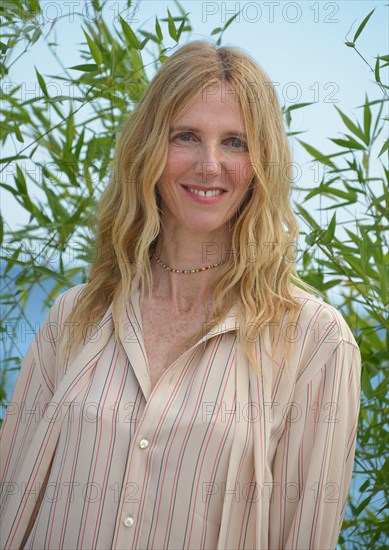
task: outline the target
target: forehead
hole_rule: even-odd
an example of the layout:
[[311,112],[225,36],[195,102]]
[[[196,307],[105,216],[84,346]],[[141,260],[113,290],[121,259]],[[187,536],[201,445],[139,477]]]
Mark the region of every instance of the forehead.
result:
[[201,96],[201,100],[204,102],[214,99],[219,101],[222,103],[236,103],[239,107],[240,103],[238,95],[235,90],[231,85],[231,84],[225,81],[207,85],[202,90],[198,95],[198,100]]
[[174,122],[174,126],[187,123],[192,125],[196,125],[202,123],[206,125],[215,123],[223,125],[224,124],[229,125],[232,123],[243,131],[244,125],[242,112],[238,95],[230,84],[226,82],[222,82],[205,86],[194,98],[190,104]]

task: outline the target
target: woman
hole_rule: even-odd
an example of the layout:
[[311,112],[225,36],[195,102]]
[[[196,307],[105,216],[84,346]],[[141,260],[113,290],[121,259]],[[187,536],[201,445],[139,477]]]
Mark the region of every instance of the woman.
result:
[[269,79],[256,63],[240,50],[197,41],[180,48],[161,68],[127,123],[118,142],[112,178],[100,201],[96,242],[98,254],[92,266],[88,284],[71,288],[57,299],[25,359],[8,411],[2,437],[2,548],[78,548],[197,549],[336,548],[351,478],[359,403],[360,354],[352,334],[339,312],[307,291],[294,270],[293,245],[299,232],[290,203],[290,155],[280,109]]

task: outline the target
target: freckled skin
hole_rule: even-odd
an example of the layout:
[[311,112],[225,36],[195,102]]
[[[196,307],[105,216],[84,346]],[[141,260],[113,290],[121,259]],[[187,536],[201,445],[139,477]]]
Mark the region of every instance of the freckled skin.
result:
[[186,346],[182,342],[189,337],[196,331],[200,330],[205,326],[206,320],[202,304],[198,304],[196,312],[192,307],[189,311],[180,313],[179,317],[172,317],[171,305],[164,300],[155,297],[150,300],[143,301],[141,309],[142,313],[142,323],[144,335],[144,339],[148,361],[152,390],[159,379],[168,367],[186,351]]

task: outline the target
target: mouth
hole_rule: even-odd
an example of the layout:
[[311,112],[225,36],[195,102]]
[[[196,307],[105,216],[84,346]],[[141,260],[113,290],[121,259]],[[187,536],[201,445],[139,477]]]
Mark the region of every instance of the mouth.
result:
[[183,185],[184,189],[189,192],[200,197],[205,198],[211,198],[216,197],[225,193],[226,191],[222,189],[218,188],[211,189],[207,190],[204,190],[198,189]]

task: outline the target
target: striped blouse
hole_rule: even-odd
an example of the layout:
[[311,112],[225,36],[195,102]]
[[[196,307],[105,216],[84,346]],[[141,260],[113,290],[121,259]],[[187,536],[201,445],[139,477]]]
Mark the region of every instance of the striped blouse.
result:
[[[136,549],[140,550],[193,549],[335,549],[345,510],[353,464],[360,395],[360,353],[349,327],[333,307],[293,286],[294,292],[301,305],[298,321],[291,332],[286,316],[280,326],[267,327],[264,335],[277,344],[272,359],[263,350],[263,335],[256,345],[259,372],[252,370],[243,352],[236,327],[237,311],[234,306],[224,320],[170,366],[151,392],[140,314],[138,285],[134,283],[132,294],[118,319],[114,319],[111,305],[91,337],[66,361],[58,350],[59,332],[84,286],[79,284],[62,294],[55,302],[25,358],[7,413],[1,436],[1,549]],[[283,344],[286,338],[293,342],[287,368],[283,364]],[[114,322],[119,324],[120,339],[115,339]]]

